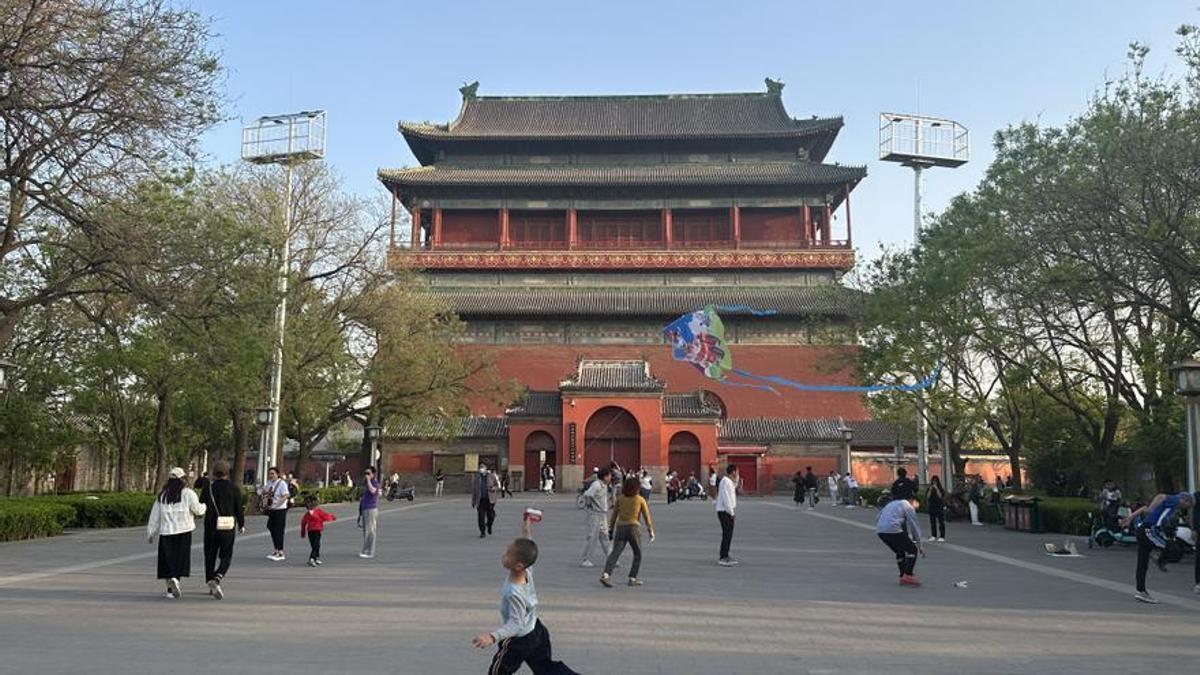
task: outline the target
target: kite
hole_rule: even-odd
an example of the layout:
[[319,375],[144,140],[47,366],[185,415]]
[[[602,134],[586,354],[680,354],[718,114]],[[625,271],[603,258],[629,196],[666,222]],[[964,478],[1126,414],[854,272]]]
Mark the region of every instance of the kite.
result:
[[937,381],[941,368],[941,364],[927,377],[913,384],[880,384],[861,386],[804,384],[773,375],[758,375],[733,367],[731,350],[725,340],[724,327],[717,310],[763,316],[775,315],[775,310],[757,310],[743,305],[721,306],[708,305],[702,309],[685,314],[668,324],[662,331],[672,346],[673,359],[692,364],[706,377],[730,386],[754,388],[779,393],[768,384],[755,384],[730,381],[726,374],[803,391],[870,393],[886,391],[916,392],[930,387]]

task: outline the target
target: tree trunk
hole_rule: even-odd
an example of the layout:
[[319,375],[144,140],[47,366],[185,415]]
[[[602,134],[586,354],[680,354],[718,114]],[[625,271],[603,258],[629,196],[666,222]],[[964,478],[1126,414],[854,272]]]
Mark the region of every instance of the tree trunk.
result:
[[1013,490],[1018,492],[1022,490],[1023,484],[1021,470],[1021,453],[1022,447],[1020,442],[1014,442],[1007,450],[1009,460]]
[[157,407],[154,434],[154,442],[156,457],[156,470],[154,487],[156,493],[165,483],[168,469],[167,464],[167,454],[166,433],[168,424],[171,401],[170,390],[160,389],[156,396],[157,402]]
[[248,421],[242,411],[235,409],[230,411],[232,422],[232,439],[234,448],[231,480],[235,481],[234,485],[241,485],[244,478],[249,433],[248,426]]

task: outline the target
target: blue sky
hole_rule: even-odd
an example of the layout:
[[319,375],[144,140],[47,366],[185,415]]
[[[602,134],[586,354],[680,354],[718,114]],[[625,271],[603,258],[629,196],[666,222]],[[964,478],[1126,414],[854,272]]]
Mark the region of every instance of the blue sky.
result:
[[1175,27],[1184,22],[1200,23],[1196,1],[1020,0],[925,3],[825,2],[664,2],[611,0],[604,2],[313,2],[308,0],[239,2],[183,2],[212,19],[226,69],[231,120],[206,135],[203,146],[214,163],[237,161],[240,123],[262,115],[317,108],[329,111],[328,156],[351,190],[368,197],[379,192],[375,169],[416,164],[395,127],[398,119],[448,121],[458,113],[460,84],[479,79],[481,94],[579,94],[762,91],[766,75],[785,81],[784,102],[793,117],[842,114],[847,121],[828,161],[868,165],[869,175],[852,196],[855,245],[869,259],[882,245],[903,246],[911,239],[912,172],[877,160],[877,114],[882,111],[917,112],[956,119],[971,130],[972,162],[960,169],[927,171],[926,209],[942,209],[951,197],[976,185],[991,158],[991,137],[998,128],[1025,120],[1058,125],[1081,110],[1099,85],[1124,71],[1127,44],[1134,39],[1152,46],[1151,70],[1174,70]]

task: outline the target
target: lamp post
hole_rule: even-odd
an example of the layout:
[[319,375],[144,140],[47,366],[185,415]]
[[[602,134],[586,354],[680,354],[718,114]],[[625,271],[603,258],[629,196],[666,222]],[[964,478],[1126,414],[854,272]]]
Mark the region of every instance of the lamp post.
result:
[[274,448],[270,442],[270,431],[274,421],[274,409],[269,406],[263,406],[256,409],[256,422],[260,428],[260,441],[257,472],[259,484],[265,486],[267,481],[266,476],[268,468],[274,464]]
[[949,439],[949,426],[943,422],[938,425],[942,455],[942,478],[944,490],[950,495],[953,491],[953,467]]
[[852,428],[846,425],[844,421],[839,420],[839,431],[842,437],[844,443],[843,447],[844,463],[844,467],[845,473],[852,475],[853,472],[851,446],[854,432]]
[[1200,360],[1188,359],[1170,366],[1170,371],[1172,375],[1175,392],[1186,400],[1187,437],[1187,490],[1194,494],[1200,481],[1197,476],[1197,471],[1200,467]]
[[369,443],[370,451],[370,465],[375,469],[377,476],[380,476],[382,471],[378,464],[379,460],[379,440],[381,429],[378,425],[372,424],[364,428],[365,435]]

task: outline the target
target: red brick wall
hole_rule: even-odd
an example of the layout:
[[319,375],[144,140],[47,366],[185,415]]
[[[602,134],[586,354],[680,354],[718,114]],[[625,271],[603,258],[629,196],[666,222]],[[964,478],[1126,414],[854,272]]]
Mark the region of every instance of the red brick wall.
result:
[[[668,347],[660,345],[609,346],[605,345],[470,345],[462,348],[487,352],[494,357],[500,377],[515,380],[532,389],[557,390],[560,381],[573,372],[578,357],[644,359],[650,362],[652,374],[665,381],[670,392],[685,392],[707,389],[717,393],[725,403],[729,417],[785,417],[809,419],[842,417],[848,420],[870,419],[861,396],[853,393],[805,392],[776,386],[778,394],[752,389],[726,386],[704,377],[693,366],[672,359]],[[818,370],[846,352],[846,348],[810,346],[734,345],[733,358],[736,367],[758,374],[777,375],[802,383],[827,384],[846,384],[850,378],[848,372],[830,373]],[[503,413],[504,406],[482,401],[473,401],[471,410],[476,414],[497,415]]]
[[742,208],[740,212],[740,238],[746,241],[800,241],[802,237],[802,224],[798,207],[794,208]]
[[598,241],[631,242],[663,242],[663,224],[661,211],[647,211],[578,211],[577,216],[578,239],[583,242]]
[[474,243],[499,242],[499,213],[495,210],[443,210],[442,217],[441,238],[443,243]]
[[729,209],[674,209],[672,213],[672,236],[676,243],[727,241],[732,240],[732,234]]
[[510,238],[514,243],[525,242],[566,242],[568,238],[566,212],[561,210],[551,211],[525,211],[511,210],[509,214],[509,222]]

